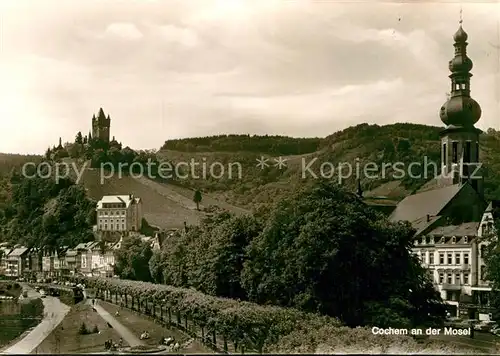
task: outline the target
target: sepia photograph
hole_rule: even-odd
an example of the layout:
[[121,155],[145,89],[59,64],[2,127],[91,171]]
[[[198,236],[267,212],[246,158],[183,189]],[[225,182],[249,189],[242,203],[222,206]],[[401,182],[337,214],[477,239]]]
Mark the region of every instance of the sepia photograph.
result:
[[196,0],[0,0],[0,291],[0,354],[429,354],[500,354],[500,18],[500,1]]

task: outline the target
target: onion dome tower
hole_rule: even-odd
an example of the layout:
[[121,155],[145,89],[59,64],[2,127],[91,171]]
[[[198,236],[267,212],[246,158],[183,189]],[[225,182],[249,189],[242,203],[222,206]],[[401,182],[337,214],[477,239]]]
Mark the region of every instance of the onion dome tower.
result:
[[468,181],[482,196],[482,174],[476,169],[479,165],[479,136],[481,131],[474,126],[479,120],[481,116],[481,107],[470,95],[470,81],[473,64],[466,52],[468,35],[462,28],[462,18],[458,30],[453,37],[454,41],[455,55],[449,63],[451,86],[451,92],[449,98],[442,106],[440,110],[440,117],[446,128],[441,133],[441,153],[442,179],[447,184],[456,184]]

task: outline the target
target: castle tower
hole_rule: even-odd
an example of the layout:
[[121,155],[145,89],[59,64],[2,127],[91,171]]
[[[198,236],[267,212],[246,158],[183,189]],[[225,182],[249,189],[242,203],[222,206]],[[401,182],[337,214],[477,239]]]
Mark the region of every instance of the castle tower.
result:
[[467,56],[466,48],[468,36],[462,27],[462,20],[460,20],[460,27],[453,37],[454,41],[455,55],[449,63],[451,86],[450,96],[440,109],[440,117],[446,128],[441,133],[441,154],[442,180],[444,184],[457,184],[469,181],[479,194],[483,194],[482,172],[475,170],[479,166],[479,136],[481,131],[474,126],[481,117],[481,107],[470,95],[470,80],[472,76],[470,72],[473,67],[473,63]]
[[104,142],[109,143],[110,139],[110,119],[109,115],[106,117],[102,108],[100,108],[97,118],[96,118],[95,114],[92,119],[92,138],[97,139]]

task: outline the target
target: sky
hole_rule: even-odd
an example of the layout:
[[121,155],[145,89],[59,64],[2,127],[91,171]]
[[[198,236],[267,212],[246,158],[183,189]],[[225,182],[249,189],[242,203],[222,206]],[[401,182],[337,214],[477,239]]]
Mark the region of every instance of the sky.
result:
[[463,12],[463,27],[469,36],[468,53],[474,64],[470,95],[481,104],[483,115],[477,126],[482,129],[500,128],[500,39],[499,31],[500,2],[456,2],[384,3],[338,1],[206,0],[0,0],[0,153],[42,153],[61,138],[73,142],[76,132],[88,133],[92,115],[102,107],[111,118],[111,136],[134,149],[158,148],[168,139],[234,133],[285,135],[299,137],[323,137],[350,126],[367,122],[382,125],[400,122],[409,122],[440,126],[439,110],[450,87],[448,64],[454,53],[452,35],[458,30],[461,7]]

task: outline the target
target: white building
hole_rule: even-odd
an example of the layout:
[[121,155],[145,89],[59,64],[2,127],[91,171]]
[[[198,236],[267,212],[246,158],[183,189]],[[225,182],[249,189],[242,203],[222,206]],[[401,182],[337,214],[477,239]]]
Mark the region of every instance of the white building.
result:
[[428,269],[432,279],[443,300],[450,306],[450,311],[453,316],[462,316],[466,318],[485,320],[490,320],[489,296],[491,289],[489,283],[485,278],[485,264],[483,258],[485,251],[485,244],[481,236],[493,225],[487,225],[492,219],[492,203],[484,213],[481,223],[477,222],[471,222],[453,226],[439,226],[424,235],[419,236],[415,241],[413,251],[420,259],[424,267]]
[[142,200],[130,194],[128,195],[113,195],[103,196],[97,205],[97,231],[117,231],[121,232],[138,231],[141,229],[143,216],[142,207]]

